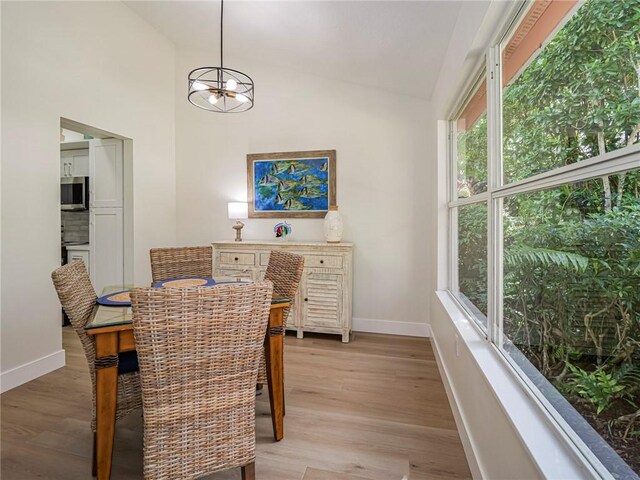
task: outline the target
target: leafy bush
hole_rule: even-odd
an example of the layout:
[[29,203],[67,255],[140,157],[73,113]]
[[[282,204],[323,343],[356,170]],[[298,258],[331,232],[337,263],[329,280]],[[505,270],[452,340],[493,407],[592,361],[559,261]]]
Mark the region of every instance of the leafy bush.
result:
[[603,368],[598,368],[592,372],[587,372],[580,368],[569,364],[568,366],[572,373],[572,377],[569,379],[567,389],[571,392],[589,401],[597,407],[597,414],[599,414],[608,407],[609,407],[613,400],[619,397],[621,392],[625,390],[625,385],[620,384],[618,380],[611,374],[605,372]]

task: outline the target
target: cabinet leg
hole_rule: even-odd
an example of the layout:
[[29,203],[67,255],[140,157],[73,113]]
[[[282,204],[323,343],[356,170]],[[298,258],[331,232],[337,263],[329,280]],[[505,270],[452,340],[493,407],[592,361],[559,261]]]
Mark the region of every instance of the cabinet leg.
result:
[[346,331],[348,332],[343,332],[342,337],[342,342],[344,343],[348,343],[350,339],[350,332]]
[[297,338],[299,339],[303,339],[303,334],[304,334],[302,329],[297,329]]

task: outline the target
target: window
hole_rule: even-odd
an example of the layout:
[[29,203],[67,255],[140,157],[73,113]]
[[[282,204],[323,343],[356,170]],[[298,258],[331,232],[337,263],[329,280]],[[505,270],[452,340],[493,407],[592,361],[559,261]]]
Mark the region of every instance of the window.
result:
[[459,239],[457,246],[457,282],[454,288],[465,307],[486,329],[487,307],[487,207],[486,193],[488,181],[487,160],[487,104],[485,75],[484,70],[476,81],[471,95],[462,111],[453,124],[452,149],[455,153],[455,183],[452,187],[454,198],[459,201],[454,211]]
[[487,188],[487,147],[486,82],[482,81],[475,89],[473,95],[456,121],[455,126],[456,157],[457,165],[456,191],[458,198],[464,198],[485,192]]
[[482,202],[459,206],[458,211],[458,289],[460,297],[466,306],[482,324],[486,328],[487,302],[487,209],[486,202]]
[[502,41],[489,49],[487,69],[451,121],[451,191],[450,208],[452,247],[451,292],[528,387],[563,428],[596,470],[613,472],[622,479],[640,471],[640,322],[640,0],[621,2],[588,0],[579,6],[573,1],[534,1],[521,11]]

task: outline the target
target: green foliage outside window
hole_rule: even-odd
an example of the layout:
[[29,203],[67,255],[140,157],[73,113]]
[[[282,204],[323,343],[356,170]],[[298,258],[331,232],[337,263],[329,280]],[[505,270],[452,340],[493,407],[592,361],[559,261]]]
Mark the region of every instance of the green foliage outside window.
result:
[[481,203],[459,207],[458,220],[460,227],[458,241],[458,282],[459,290],[473,306],[478,309],[483,322],[486,326],[487,304],[487,212],[486,203]]
[[551,169],[583,160],[636,143],[640,129],[640,105],[638,69],[640,62],[640,0],[623,1],[589,0],[583,6],[514,82],[507,87],[503,97],[504,173],[506,182],[522,179]]

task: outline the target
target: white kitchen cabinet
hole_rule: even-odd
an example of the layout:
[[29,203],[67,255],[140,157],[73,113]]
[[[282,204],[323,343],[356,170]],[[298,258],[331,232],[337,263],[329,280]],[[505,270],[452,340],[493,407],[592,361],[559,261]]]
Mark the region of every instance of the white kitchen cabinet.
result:
[[214,276],[233,276],[237,278],[245,278],[257,281],[262,279],[267,267],[271,250],[279,249],[302,255],[306,258],[300,286],[287,321],[287,329],[296,330],[299,338],[303,338],[304,331],[337,334],[341,334],[343,342],[348,342],[352,321],[352,269],[353,243],[330,244],[322,242],[292,242],[256,241],[226,242],[213,242],[214,252]]
[[89,142],[89,162],[90,206],[93,208],[106,208],[123,207],[123,144],[121,140],[117,139],[94,139]]
[[89,176],[90,172],[89,161],[89,149],[83,149],[81,150],[68,150],[60,152],[60,173],[60,177],[72,177]]
[[90,213],[90,224],[89,228],[91,249],[90,254],[90,264],[91,274],[95,290],[99,295],[106,286],[119,286],[124,284],[124,257],[123,208],[91,208]]
[[70,245],[66,246],[67,254],[67,262],[70,263],[76,260],[82,260],[86,267],[92,281],[93,283],[93,280],[90,262],[90,244],[83,245]]

